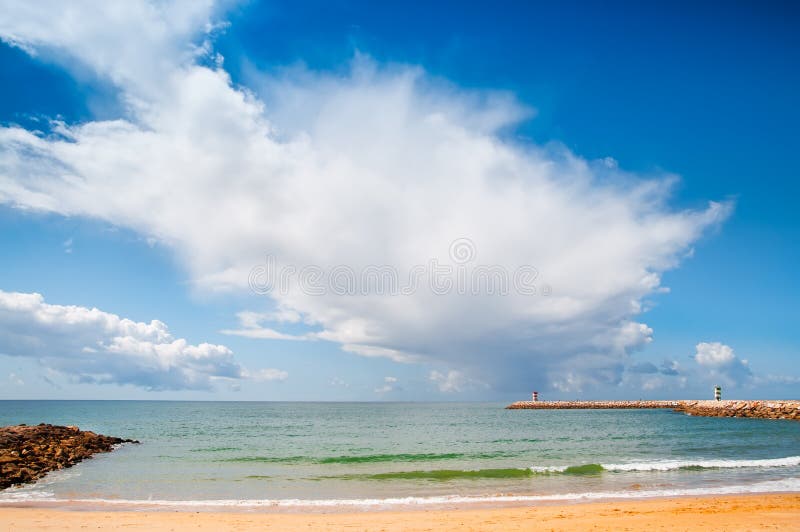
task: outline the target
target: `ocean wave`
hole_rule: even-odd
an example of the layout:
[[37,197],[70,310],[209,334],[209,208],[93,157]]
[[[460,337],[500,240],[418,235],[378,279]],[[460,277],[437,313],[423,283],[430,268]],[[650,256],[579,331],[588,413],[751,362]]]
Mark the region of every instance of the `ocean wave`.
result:
[[501,469],[455,470],[448,469],[417,471],[404,471],[369,474],[350,474],[315,477],[321,480],[333,479],[350,480],[426,480],[443,481],[461,479],[509,479],[530,477],[535,473],[527,468],[503,468]]
[[512,456],[514,455],[503,451],[481,453],[408,453],[360,455],[346,455],[323,457],[295,456],[285,457],[259,456],[244,456],[221,458],[217,462],[246,462],[283,463],[291,464],[300,463],[323,464],[350,464],[373,463],[410,462],[427,462],[466,459],[491,459]]
[[336,475],[317,477],[317,479],[371,480],[422,480],[443,481],[465,479],[512,479],[532,477],[538,474],[547,474],[556,473],[570,475],[592,475],[601,473],[605,468],[599,464],[585,464],[549,470],[530,468],[496,468],[461,470],[448,469],[388,472],[380,473],[364,473]]
[[[425,480],[442,481],[464,479],[507,479],[531,477],[537,475],[596,475],[606,472],[663,472],[679,470],[695,470],[741,468],[772,468],[800,466],[800,455],[776,459],[726,460],[669,460],[608,464],[596,463],[555,466],[534,466],[523,468],[453,469],[438,469],[363,473],[359,472],[313,477],[314,480],[338,479],[343,480]],[[489,458],[496,457],[489,454],[471,455],[458,453],[430,454],[385,454],[318,458],[302,457],[239,457],[224,459],[220,461],[243,462],[340,464],[419,462],[473,458]]]
[[254,462],[269,463],[284,463],[288,464],[309,463],[316,463],[316,460],[312,458],[304,456],[278,457],[265,456],[241,456],[237,457],[223,458],[214,461],[219,462],[246,463]]
[[651,490],[637,490],[602,492],[579,492],[532,495],[508,495],[474,496],[450,495],[422,497],[404,497],[377,499],[262,499],[236,500],[232,499],[212,500],[146,500],[90,498],[72,499],[43,498],[30,493],[31,497],[26,499],[20,495],[12,499],[0,494],[0,505],[11,505],[23,503],[76,504],[101,505],[131,507],[170,507],[174,508],[191,507],[292,508],[314,508],[351,507],[369,509],[416,506],[443,506],[473,504],[506,504],[563,501],[580,501],[692,496],[761,493],[800,492],[800,478],[795,477],[747,484],[694,488],[674,488]]
[[717,459],[701,460],[666,460],[642,462],[636,462],[617,464],[590,464],[575,466],[533,466],[529,469],[535,473],[583,473],[607,471],[612,472],[635,472],[685,470],[725,469],[732,468],[764,468],[791,467],[800,465],[800,456],[792,456],[784,458],[768,459],[754,459],[732,460]]
[[460,453],[400,453],[398,454],[353,455],[348,455],[322,458],[317,461],[321,464],[337,464],[360,463],[393,462],[435,461],[440,460],[448,460],[465,458],[467,455]]

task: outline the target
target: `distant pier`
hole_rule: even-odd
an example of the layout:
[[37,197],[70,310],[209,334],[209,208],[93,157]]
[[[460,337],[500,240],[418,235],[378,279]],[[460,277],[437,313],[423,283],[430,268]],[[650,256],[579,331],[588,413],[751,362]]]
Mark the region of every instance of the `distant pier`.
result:
[[507,409],[674,409],[679,407],[680,401],[645,401],[641,400],[639,401],[521,401],[513,403],[505,408]]
[[794,400],[726,400],[722,401],[712,400],[647,401],[521,401],[510,404],[505,409],[670,409],[695,416],[714,417],[739,417],[800,420],[800,401]]

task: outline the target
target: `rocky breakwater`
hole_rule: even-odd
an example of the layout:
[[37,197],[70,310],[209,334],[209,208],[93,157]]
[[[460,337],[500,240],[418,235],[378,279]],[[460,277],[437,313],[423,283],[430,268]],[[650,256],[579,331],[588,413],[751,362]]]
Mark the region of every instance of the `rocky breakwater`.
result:
[[725,400],[721,401],[711,400],[702,400],[700,401],[680,401],[680,405],[677,410],[696,416],[715,417],[741,417],[775,419],[787,419],[800,420],[800,401],[794,400]]
[[518,401],[506,407],[506,409],[674,409],[679,407],[679,401],[655,401],[640,400],[636,401]]
[[57,426],[45,424],[35,426],[19,425],[0,428],[0,489],[37,480],[50,471],[69,467],[97,453],[112,451],[116,445],[124,443],[140,443],[135,440],[100,435],[90,431],[82,431],[73,426]]

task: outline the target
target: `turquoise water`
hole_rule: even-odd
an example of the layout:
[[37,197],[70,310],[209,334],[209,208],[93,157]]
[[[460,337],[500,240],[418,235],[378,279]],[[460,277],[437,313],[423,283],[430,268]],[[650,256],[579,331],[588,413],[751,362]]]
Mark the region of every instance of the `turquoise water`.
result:
[[502,404],[464,403],[309,403],[90,401],[0,401],[0,425],[40,422],[79,426],[83,429],[143,441],[51,474],[37,484],[0,492],[0,504],[106,501],[111,504],[285,507],[339,505],[371,506],[582,499],[761,491],[800,491],[800,425],[797,421],[691,417],[666,410],[504,410]]

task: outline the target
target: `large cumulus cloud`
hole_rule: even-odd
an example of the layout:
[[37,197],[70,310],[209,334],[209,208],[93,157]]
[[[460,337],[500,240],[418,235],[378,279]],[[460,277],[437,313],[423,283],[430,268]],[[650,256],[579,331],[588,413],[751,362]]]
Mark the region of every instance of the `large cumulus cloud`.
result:
[[283,370],[263,369],[251,372],[240,366],[234,359],[232,351],[225,346],[206,343],[191,345],[184,339],[173,338],[165,324],[157,319],[148,323],[138,322],[93,308],[48,304],[40,294],[0,291],[0,355],[30,357],[37,359],[47,368],[75,378],[81,382],[131,384],[153,390],[208,389],[217,381],[234,382],[241,379],[268,380],[283,380],[288,376]]
[[[589,162],[559,144],[541,146],[512,138],[513,126],[531,114],[508,93],[466,91],[430,76],[418,67],[379,64],[357,56],[347,74],[312,73],[301,68],[262,73],[249,88],[234,86],[206,39],[216,25],[211,5],[128,2],[109,8],[99,5],[3,2],[0,37],[31,52],[55,50],[65,66],[84,65],[115,84],[128,107],[119,120],[57,125],[49,136],[12,126],[0,128],[0,202],[23,208],[94,218],[129,227],[173,249],[199,290],[247,290],[250,271],[270,254],[278,268],[316,266],[327,272],[342,264],[356,271],[388,264],[403,275],[432,259],[453,266],[448,246],[456,239],[469,239],[476,252],[467,266],[535,267],[537,293],[439,295],[423,288],[401,296],[370,292],[361,295],[309,294],[294,277],[261,308],[243,309],[268,315],[276,309],[300,317],[315,339],[337,342],[352,353],[428,363],[443,375],[463,375],[463,380],[527,390],[531,384],[574,390],[600,383],[619,383],[630,352],[648,343],[653,330],[639,320],[644,298],[661,290],[660,273],[674,267],[706,229],[726,218],[731,205],[713,202],[694,210],[674,210],[668,204],[672,175],[631,175],[609,160]],[[272,326],[257,323],[233,333],[278,340],[282,337],[279,320]],[[68,11],[72,25],[53,25]]]

